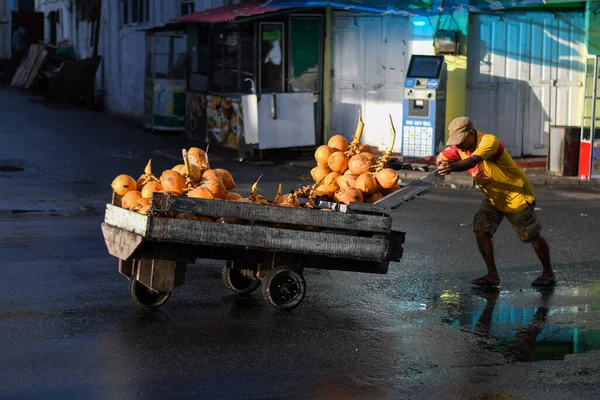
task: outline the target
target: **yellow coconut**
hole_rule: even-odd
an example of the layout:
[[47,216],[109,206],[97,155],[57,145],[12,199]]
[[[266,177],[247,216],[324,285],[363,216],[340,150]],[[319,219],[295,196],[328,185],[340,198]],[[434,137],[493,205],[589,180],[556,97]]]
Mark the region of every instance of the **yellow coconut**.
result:
[[399,177],[396,171],[390,168],[384,168],[376,173],[376,178],[379,184],[382,188],[387,189],[392,188],[398,181]]
[[208,199],[213,199],[214,197],[212,193],[208,188],[201,186],[200,186],[191,190],[187,193],[187,197],[193,198]]
[[184,177],[179,173],[175,171],[171,170],[167,170],[162,173],[160,178],[160,182],[163,190],[172,194],[178,195],[182,195],[187,187]]
[[372,164],[372,162],[367,155],[363,154],[358,154],[351,157],[348,164],[348,168],[352,174],[359,176],[364,173],[368,171]]
[[227,191],[221,180],[211,178],[204,181],[201,186],[207,188],[213,194],[214,198],[223,199],[227,196]]
[[146,215],[150,209],[150,204],[143,206],[140,210],[136,211],[141,214]]
[[125,194],[121,200],[121,202],[122,208],[130,210],[136,207],[138,204],[139,199],[141,199],[141,192],[134,190],[135,191],[130,191]]
[[137,184],[135,179],[130,176],[125,174],[121,174],[114,179],[111,186],[115,193],[121,196],[123,196],[128,192],[133,190],[137,190]]
[[318,182],[325,178],[330,172],[332,172],[330,168],[327,166],[321,165],[317,165],[319,166],[314,167],[310,172],[314,182]]
[[340,173],[344,173],[348,167],[349,158],[345,154],[344,152],[340,151],[336,151],[329,157],[328,161],[328,165],[331,170]]
[[148,199],[152,198],[153,193],[162,191],[163,189],[160,183],[158,182],[150,182],[145,185],[144,186],[141,192],[143,198],[148,198]]
[[230,172],[224,169],[220,168],[215,168],[214,171],[216,171],[222,178],[223,183],[225,187],[227,190],[231,190],[235,188],[236,186],[235,182]]
[[334,135],[329,139],[327,144],[332,150],[344,152],[348,150],[348,142],[346,138],[341,135]]
[[357,179],[355,187],[361,191],[366,194],[371,194],[379,190],[379,186],[377,181],[374,175],[370,173],[362,173]]
[[315,159],[318,165],[320,165],[327,166],[329,157],[334,151],[330,147],[326,145],[323,145],[318,147],[314,154]]

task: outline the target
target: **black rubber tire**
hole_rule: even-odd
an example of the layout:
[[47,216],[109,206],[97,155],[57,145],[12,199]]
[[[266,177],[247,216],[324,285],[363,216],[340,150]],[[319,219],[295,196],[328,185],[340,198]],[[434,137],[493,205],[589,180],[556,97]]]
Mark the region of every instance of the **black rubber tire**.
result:
[[267,275],[262,283],[262,290],[264,298],[277,308],[281,309],[290,310],[298,306],[304,299],[306,292],[306,283],[304,277],[299,273],[285,267],[274,267]]
[[257,289],[260,285],[260,281],[251,279],[241,274],[241,270],[237,268],[233,268],[235,262],[231,261],[228,261],[223,268],[222,273],[222,278],[225,285],[228,289],[236,293],[241,294],[247,294],[252,292]]
[[172,292],[154,292],[149,289],[144,285],[135,279],[131,279],[129,283],[129,293],[134,302],[143,308],[148,309],[158,308],[167,302]]

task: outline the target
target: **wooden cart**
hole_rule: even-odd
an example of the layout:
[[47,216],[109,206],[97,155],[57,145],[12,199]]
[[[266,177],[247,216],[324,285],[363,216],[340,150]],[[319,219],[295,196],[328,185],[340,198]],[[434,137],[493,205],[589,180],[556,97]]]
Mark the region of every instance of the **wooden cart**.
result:
[[[401,260],[405,234],[392,229],[391,209],[427,191],[430,185],[444,179],[433,174],[381,199],[377,204],[341,204],[320,201],[316,207],[330,210],[279,207],[273,205],[197,199],[154,193],[150,215],[144,215],[121,208],[119,196],[113,196],[113,204],[108,204],[102,229],[109,253],[119,259],[119,272],[130,280],[129,291],[133,300],[144,308],[158,307],[165,303],[174,289],[185,282],[186,266],[199,258],[226,260],[222,275],[226,287],[238,293],[249,293],[261,286],[265,299],[278,308],[290,309],[299,305],[305,296],[306,284],[303,275],[304,268],[316,268],[382,274],[387,273],[390,262]],[[227,223],[206,222],[173,218],[173,213],[181,213],[226,218]]]

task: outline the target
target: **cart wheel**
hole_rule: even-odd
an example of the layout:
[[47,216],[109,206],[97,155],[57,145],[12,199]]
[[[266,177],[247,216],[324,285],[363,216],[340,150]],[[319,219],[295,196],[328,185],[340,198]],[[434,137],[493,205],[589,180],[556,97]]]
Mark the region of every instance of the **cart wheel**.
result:
[[129,283],[129,293],[132,299],[140,306],[146,309],[150,309],[159,307],[163,305],[169,298],[172,292],[156,292],[149,289],[144,285],[135,279],[131,279]]
[[234,262],[229,260],[223,268],[222,273],[222,278],[224,283],[227,288],[237,293],[242,294],[246,294],[251,292],[255,290],[260,286],[260,282],[247,277],[242,274],[240,269],[233,269]]
[[265,299],[275,306],[282,309],[290,310],[298,306],[302,301],[306,292],[306,283],[304,277],[300,274],[294,271],[284,267],[276,267],[271,270],[264,279],[262,289]]

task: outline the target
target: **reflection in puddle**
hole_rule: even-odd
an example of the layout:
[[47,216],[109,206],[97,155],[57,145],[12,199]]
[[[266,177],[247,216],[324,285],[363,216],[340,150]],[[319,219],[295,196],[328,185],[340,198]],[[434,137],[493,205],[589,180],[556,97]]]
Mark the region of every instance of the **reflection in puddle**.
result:
[[591,303],[599,300],[595,291],[578,288],[561,288],[559,293],[554,293],[560,289],[546,288],[538,291],[513,293],[503,292],[496,288],[474,289],[470,292],[444,291],[439,298],[439,307],[443,310],[441,321],[459,330],[471,332],[483,347],[502,353],[506,362],[552,360],[562,360],[567,355],[600,350],[600,326],[598,313],[600,306]]

